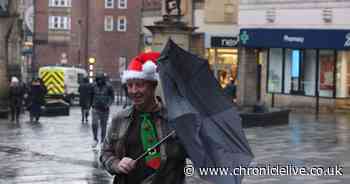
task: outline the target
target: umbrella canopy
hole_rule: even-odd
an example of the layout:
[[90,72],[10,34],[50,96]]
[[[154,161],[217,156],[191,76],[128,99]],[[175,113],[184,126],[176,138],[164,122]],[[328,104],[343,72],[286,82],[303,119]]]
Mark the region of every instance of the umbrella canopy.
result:
[[[218,82],[210,71],[208,62],[182,49],[171,40],[169,40],[158,61],[159,72],[164,100],[168,110],[169,123],[175,127],[176,133],[184,145],[187,152],[195,168],[210,167],[223,167],[236,168],[240,166],[248,166],[253,157],[250,147],[243,131],[240,117],[236,109],[223,92]],[[241,183],[241,176],[200,176],[217,184],[224,184]]]

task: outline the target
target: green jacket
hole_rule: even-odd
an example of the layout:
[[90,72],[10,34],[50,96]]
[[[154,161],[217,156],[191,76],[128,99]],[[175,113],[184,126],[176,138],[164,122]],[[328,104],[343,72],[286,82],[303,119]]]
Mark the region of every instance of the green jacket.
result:
[[[125,137],[130,124],[133,122],[133,115],[134,107],[130,107],[130,108],[122,110],[114,117],[111,124],[108,129],[106,137],[101,150],[100,160],[104,167],[110,174],[115,175],[113,184],[128,184],[125,180],[125,175],[113,170],[112,165],[113,162],[119,162],[124,157],[126,152],[125,147]],[[183,184],[185,177],[183,170],[184,170],[186,158],[186,152],[176,136],[171,137],[160,146],[161,158],[161,165],[159,171],[144,180],[143,184]],[[157,121],[155,122],[159,140],[169,134],[173,129],[168,125],[166,109],[162,108],[160,113],[161,121]]]

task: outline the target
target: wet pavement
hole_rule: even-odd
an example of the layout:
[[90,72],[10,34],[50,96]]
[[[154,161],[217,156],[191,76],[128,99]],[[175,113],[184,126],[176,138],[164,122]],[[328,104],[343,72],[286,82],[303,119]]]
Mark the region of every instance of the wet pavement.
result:
[[[19,183],[32,184],[59,184],[63,183],[76,184],[111,184],[112,178],[101,167],[97,160],[98,154],[91,150],[92,139],[91,124],[81,124],[80,119],[80,110],[77,106],[70,110],[70,116],[50,117],[43,117],[39,123],[29,123],[27,113],[22,118],[21,122],[17,124],[0,118],[0,184],[15,184]],[[308,167],[315,166],[334,166],[338,165],[342,167],[343,176],[246,176],[243,181],[244,184],[278,184],[283,183],[294,184],[305,183],[309,184],[313,183],[322,184],[330,183],[339,184],[350,184],[350,114],[323,115],[318,118],[311,114],[299,114],[291,114],[291,121],[289,125],[269,127],[258,127],[245,129],[250,144],[255,155],[254,163],[261,164],[277,164],[284,166],[291,164]],[[112,112],[116,112],[119,107],[112,107]],[[199,183],[191,179],[190,183]]]
[[342,176],[262,176],[246,176],[243,183],[248,184],[253,184],[257,183],[262,184],[298,184],[302,183],[307,184],[346,184],[350,183],[350,112],[339,114],[326,114],[316,117],[312,114],[291,114],[289,125],[270,127],[265,128],[259,127],[246,129],[246,133],[250,144],[255,155],[255,162],[259,165],[270,164],[275,166],[278,165],[284,167],[293,165],[298,168],[327,167],[325,168],[339,166],[343,174]]

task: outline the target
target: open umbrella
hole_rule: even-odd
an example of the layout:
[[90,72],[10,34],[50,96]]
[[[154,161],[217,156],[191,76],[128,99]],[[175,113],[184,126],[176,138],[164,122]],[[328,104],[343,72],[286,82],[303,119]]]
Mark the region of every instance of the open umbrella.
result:
[[[207,61],[180,48],[173,41],[169,39],[158,60],[163,97],[168,110],[169,123],[175,127],[176,133],[184,145],[187,152],[195,168],[211,167],[225,167],[234,169],[240,166],[248,166],[254,156],[250,148],[241,124],[241,119],[236,109],[233,105],[227,98],[211,72]],[[215,176],[201,176],[202,178],[217,184],[233,184],[241,183],[242,176]]]

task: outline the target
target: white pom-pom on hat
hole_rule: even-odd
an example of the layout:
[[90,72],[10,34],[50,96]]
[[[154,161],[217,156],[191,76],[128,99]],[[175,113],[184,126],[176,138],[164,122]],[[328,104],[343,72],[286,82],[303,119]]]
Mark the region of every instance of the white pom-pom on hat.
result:
[[153,61],[149,60],[147,61],[142,65],[142,69],[145,74],[148,75],[156,73],[157,66],[156,65]]

